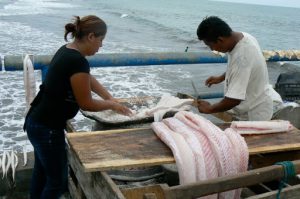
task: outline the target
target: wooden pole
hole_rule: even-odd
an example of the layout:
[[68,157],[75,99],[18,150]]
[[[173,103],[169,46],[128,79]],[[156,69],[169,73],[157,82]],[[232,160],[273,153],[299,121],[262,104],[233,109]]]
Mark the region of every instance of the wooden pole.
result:
[[[170,187],[165,187],[167,186],[161,187],[164,191],[166,199],[179,199],[181,198],[190,199],[222,192],[239,188],[245,187],[263,182],[266,182],[278,179],[278,180],[284,177],[284,171],[283,166],[279,165],[274,165],[272,166],[266,167],[249,171],[236,175],[232,175],[221,177],[214,179],[186,185],[181,185]],[[293,162],[295,169],[295,171],[298,175],[300,172],[300,160],[294,161]]]

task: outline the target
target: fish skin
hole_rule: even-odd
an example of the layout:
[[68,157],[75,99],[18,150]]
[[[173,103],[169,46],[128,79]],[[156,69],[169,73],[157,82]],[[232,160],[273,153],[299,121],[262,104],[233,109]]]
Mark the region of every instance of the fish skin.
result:
[[27,164],[27,153],[26,148],[27,147],[23,146],[23,156],[24,162],[23,166],[26,166]]
[[6,169],[5,171],[6,167],[5,168],[6,164],[5,166],[6,160],[6,155],[7,151],[5,151],[3,152],[2,161],[2,172],[3,174],[2,179],[4,179],[6,173]]
[[13,160],[12,167],[12,173],[13,181],[15,181],[15,174],[16,168],[18,164],[18,157],[15,151],[14,152],[13,150],[11,155],[13,156],[12,159]]
[[12,175],[14,178],[14,171],[15,173],[14,166],[15,162],[14,155],[14,150],[11,150],[10,157],[11,163]]
[[10,165],[11,167],[12,161],[11,157],[8,150],[6,154],[7,158],[7,163],[5,167],[5,177],[7,177],[8,172]]

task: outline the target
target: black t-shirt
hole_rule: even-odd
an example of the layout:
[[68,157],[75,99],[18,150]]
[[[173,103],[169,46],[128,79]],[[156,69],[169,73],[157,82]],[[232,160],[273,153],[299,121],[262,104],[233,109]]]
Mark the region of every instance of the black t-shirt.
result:
[[78,113],[79,107],[74,97],[71,85],[70,79],[73,74],[78,73],[89,73],[90,69],[89,64],[85,57],[80,54],[77,50],[67,48],[65,44],[57,51],[50,63],[46,77],[44,81],[40,87],[40,91],[35,99],[32,103],[32,107],[29,113],[32,119],[45,125],[52,128],[65,128],[67,120],[72,118]]

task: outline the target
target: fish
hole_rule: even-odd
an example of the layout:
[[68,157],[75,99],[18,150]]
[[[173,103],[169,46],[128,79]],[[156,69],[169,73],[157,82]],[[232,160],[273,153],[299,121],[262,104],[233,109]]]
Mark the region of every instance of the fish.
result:
[[166,113],[171,111],[176,112],[184,110],[189,110],[194,100],[192,99],[180,99],[180,98],[169,95],[163,95],[160,100],[155,107],[151,108],[152,109],[145,110],[145,113],[150,116],[153,115],[154,117],[154,121],[158,122],[162,120],[163,117]]
[[4,151],[4,157],[5,157],[3,162],[2,163],[3,176],[2,179],[5,177],[7,177],[7,175],[9,168],[11,165],[11,157],[9,151]]
[[259,134],[275,133],[286,132],[291,130],[295,128],[289,121],[281,120],[273,120],[269,121],[234,121],[232,122],[230,127],[234,129],[240,134],[244,135]]
[[26,166],[27,162],[27,153],[26,148],[27,147],[23,146],[23,159],[24,163],[23,166]]
[[27,113],[30,107],[31,102],[32,102],[36,95],[36,83],[34,73],[34,67],[29,55],[25,55],[25,57],[23,61],[23,66],[24,84],[25,91],[26,105],[25,114]]
[[[197,181],[201,181],[207,179],[212,179],[223,176],[232,175],[237,173],[246,171],[248,166],[249,154],[247,145],[243,137],[230,127],[224,131],[203,117],[193,113],[184,111],[180,111],[172,118],[163,119],[162,122],[154,122],[150,125],[156,134],[163,142],[169,146],[173,153],[179,173],[180,184],[192,183]],[[230,199],[239,199],[241,194],[241,189],[236,189],[200,198],[211,199],[219,198]]]
[[[192,152],[184,139],[180,134],[176,133],[170,129],[167,125],[162,122],[154,122],[150,125],[158,137],[165,143],[169,146],[173,153],[179,173],[179,178],[180,184],[186,184],[196,182],[195,164],[186,164],[188,161],[188,163],[192,163],[193,161],[193,157]],[[185,172],[188,171],[190,172]]]
[[2,179],[5,177],[6,173],[6,167],[5,163],[6,165],[7,151],[5,150],[3,151],[2,160],[2,175],[3,173]]
[[163,120],[162,122],[167,125],[170,129],[176,133],[181,134],[184,139],[190,147],[190,148],[192,152],[192,156],[194,160],[193,162],[190,162],[190,164],[195,164],[196,171],[196,180],[198,181],[207,179],[206,172],[206,167],[205,165],[203,152],[201,143],[199,142],[195,134],[183,123],[176,118],[172,117],[173,118],[168,118]]
[[16,168],[18,164],[18,157],[15,151],[13,149],[11,152],[11,160],[12,174],[13,181],[15,181],[15,174]]

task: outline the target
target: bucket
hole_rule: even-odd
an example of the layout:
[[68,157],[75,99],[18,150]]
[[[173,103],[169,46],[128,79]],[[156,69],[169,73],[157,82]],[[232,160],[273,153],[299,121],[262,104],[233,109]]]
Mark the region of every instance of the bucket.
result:
[[287,106],[282,109],[278,111],[274,114],[272,119],[277,119],[286,120],[290,121],[292,125],[299,129],[300,129],[300,107]]
[[152,166],[150,167],[137,167],[122,169],[115,170],[111,170],[107,172],[109,176],[113,179],[120,189],[125,188],[141,187],[149,185],[158,184],[162,183],[164,179],[163,176],[165,175],[161,166]]

